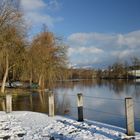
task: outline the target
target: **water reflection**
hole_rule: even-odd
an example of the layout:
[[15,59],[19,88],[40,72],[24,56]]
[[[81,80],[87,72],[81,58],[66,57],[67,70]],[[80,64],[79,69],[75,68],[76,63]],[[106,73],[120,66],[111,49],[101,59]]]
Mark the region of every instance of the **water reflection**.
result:
[[[140,81],[115,80],[84,80],[82,81],[78,81],[74,82],[70,81],[64,82],[56,82],[56,83],[53,90],[54,91],[55,99],[55,110],[56,114],[62,114],[60,115],[68,114],[72,116],[77,118],[77,98],[76,94],[79,93],[83,93],[84,103],[84,118],[107,123],[123,127],[125,127],[125,117],[124,98],[130,96],[128,97],[133,97],[135,106],[135,119],[136,130],[140,132],[140,125],[139,127],[140,119],[140,107],[139,109],[140,101]],[[26,95],[24,91],[18,95],[13,97],[13,110],[29,110],[39,112],[48,113],[48,95],[46,92],[39,90],[41,91],[34,91],[27,94]],[[5,101],[1,99],[0,109],[2,110],[5,109],[4,102]]]
[[65,93],[61,96],[60,96],[57,94],[55,94],[56,108],[56,113],[62,115],[69,114],[70,113],[70,109],[71,105],[69,96]]
[[73,82],[74,81],[61,82],[57,82],[55,85],[55,89],[58,88],[69,89],[73,90],[75,87],[76,86],[82,89],[86,88],[84,87],[88,88],[92,88],[97,86],[103,88],[101,87],[105,87],[104,86],[109,88],[109,90],[113,90],[114,92],[114,93],[118,94],[126,89],[123,88],[129,89],[128,88],[128,87],[136,85],[135,86],[136,88],[140,88],[140,82],[133,83],[135,82],[132,80],[127,81],[129,80],[103,80],[97,79],[99,80],[84,80]]
[[39,94],[40,108],[41,110],[39,111],[43,112],[47,112],[48,106],[47,98],[48,99],[47,93],[46,95],[45,92],[41,90],[40,92],[39,90]]
[[[63,96],[63,92],[64,93],[68,95],[71,102],[71,108],[70,113],[72,116],[77,117],[75,114],[76,110],[76,94],[79,93],[83,93],[84,97],[84,117],[89,119],[107,123],[123,127],[125,127],[125,105],[124,101],[125,97],[131,97],[134,99],[135,109],[135,116],[136,118],[140,118],[140,107],[139,109],[140,101],[140,93],[139,95],[140,84],[139,82],[135,83],[135,81],[119,80],[94,80],[90,81],[86,80],[88,81],[74,82],[69,82],[61,83],[57,84],[60,86],[56,86],[56,91],[58,95],[59,96]],[[138,124],[140,123],[140,119],[135,119],[136,130],[140,132],[140,128]]]
[[1,110],[5,111],[6,110],[5,103],[5,99],[4,98],[0,98],[0,106]]

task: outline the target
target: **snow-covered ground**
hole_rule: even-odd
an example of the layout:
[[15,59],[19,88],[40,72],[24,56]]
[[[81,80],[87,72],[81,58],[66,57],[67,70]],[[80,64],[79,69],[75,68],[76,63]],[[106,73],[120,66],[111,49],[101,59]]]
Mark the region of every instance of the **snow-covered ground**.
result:
[[[57,116],[53,117],[49,117],[45,114],[32,112],[22,111],[18,111],[7,114],[4,112],[0,112],[0,140],[6,139],[13,140],[92,140],[96,139],[101,140],[105,139],[106,140],[111,139],[115,140],[131,138],[126,136],[125,131],[124,129],[113,126],[108,125],[92,121],[86,120],[83,122],[77,122],[76,120],[66,117]],[[135,137],[135,139],[140,139],[140,135],[138,132]]]

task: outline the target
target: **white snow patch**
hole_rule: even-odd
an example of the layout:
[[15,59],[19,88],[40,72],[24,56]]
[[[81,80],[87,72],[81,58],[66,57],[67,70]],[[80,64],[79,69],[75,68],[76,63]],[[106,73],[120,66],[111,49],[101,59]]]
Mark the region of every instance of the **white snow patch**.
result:
[[[102,140],[111,140],[111,139],[115,140],[131,138],[126,135],[124,129],[117,127],[96,122],[92,121],[86,120],[83,122],[77,122],[76,120],[66,117],[57,116],[53,117],[49,117],[45,114],[32,112],[22,111],[18,111],[7,114],[4,112],[0,112],[0,140],[6,139],[13,140],[54,140],[52,139],[59,140],[91,140],[95,139]],[[135,139],[140,139],[140,134],[136,133]]]

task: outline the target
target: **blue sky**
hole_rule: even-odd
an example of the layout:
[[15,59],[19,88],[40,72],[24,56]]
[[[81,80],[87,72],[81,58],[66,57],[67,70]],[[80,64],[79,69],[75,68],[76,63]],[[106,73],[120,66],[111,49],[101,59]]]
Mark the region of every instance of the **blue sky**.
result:
[[105,67],[117,61],[121,61],[130,60],[133,56],[139,57],[140,49],[140,0],[21,0],[21,5],[22,5],[26,20],[28,24],[31,28],[29,35],[33,36],[41,30],[41,26],[45,23],[48,27],[50,31],[52,31],[57,35],[63,38],[65,43],[69,46],[68,53],[69,60],[71,65],[76,66],[83,66],[81,67],[92,66],[97,68],[100,67]]

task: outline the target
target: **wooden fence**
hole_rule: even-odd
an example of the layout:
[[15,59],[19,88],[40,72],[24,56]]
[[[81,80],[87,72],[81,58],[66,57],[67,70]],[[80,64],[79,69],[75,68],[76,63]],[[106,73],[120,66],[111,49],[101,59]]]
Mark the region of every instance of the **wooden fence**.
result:
[[[126,132],[128,136],[134,136],[135,134],[134,119],[134,106],[133,99],[130,97],[126,98],[125,99],[125,110],[126,126]],[[83,95],[82,93],[78,93],[77,96],[77,103],[78,119],[76,120],[80,121],[84,121],[83,110],[84,105],[83,100]],[[55,114],[54,94],[53,92],[48,91],[47,93],[48,95],[49,111],[48,115],[51,117],[53,117]],[[7,94],[5,100],[6,98],[5,104],[6,102],[6,110],[5,108],[6,113],[8,113],[12,112],[12,94]]]

